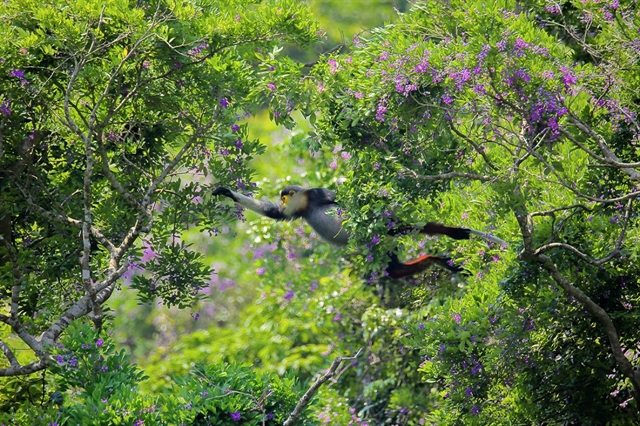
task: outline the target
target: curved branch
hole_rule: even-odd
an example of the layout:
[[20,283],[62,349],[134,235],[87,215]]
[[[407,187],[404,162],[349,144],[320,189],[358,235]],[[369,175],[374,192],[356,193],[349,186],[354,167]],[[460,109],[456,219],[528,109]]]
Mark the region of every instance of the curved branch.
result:
[[[78,300],[53,324],[42,334],[41,342],[44,344],[54,344],[59,335],[69,326],[72,321],[85,315],[91,312],[91,305],[92,301],[88,294],[86,294]],[[95,293],[94,302],[100,305],[106,301],[112,293],[115,286],[115,281],[121,277],[128,268],[128,263],[124,262],[118,269],[114,271],[103,281],[95,286]]]
[[13,353],[6,343],[4,341],[0,340],[0,348],[5,356],[9,362],[11,367],[14,368],[20,368],[21,366]]
[[550,243],[540,247],[533,252],[534,255],[538,255],[550,250],[554,248],[561,248],[570,251],[575,254],[583,260],[588,263],[595,266],[599,265],[598,261],[583,253],[573,246],[569,244],[564,243],[554,242],[555,243]]
[[636,402],[640,407],[640,372],[636,371],[631,363],[625,356],[621,346],[617,330],[611,318],[604,309],[590,299],[586,294],[576,287],[562,275],[553,262],[551,258],[543,254],[529,254],[525,253],[523,257],[533,260],[541,264],[544,269],[548,271],[556,283],[568,294],[572,296],[585,307],[585,309],[599,321],[604,328],[609,341],[611,350],[617,365],[621,372],[630,380],[635,392],[635,398]]
[[588,212],[592,212],[593,210],[581,204],[574,204],[574,205],[555,208],[550,210],[533,212],[529,214],[531,217],[540,216],[550,216],[559,211],[564,211],[574,209],[580,209],[584,210]]
[[500,170],[488,157],[484,149],[478,145],[469,137],[461,132],[453,125],[450,120],[450,127],[454,133],[463,139],[472,146],[477,153],[482,156],[485,161],[489,167],[495,171]]
[[353,357],[336,357],[329,368],[324,375],[320,376],[307,391],[300,400],[288,418],[283,422],[283,426],[289,426],[294,424],[295,420],[301,413],[304,408],[310,401],[321,385],[334,376],[337,370],[344,360],[353,360],[357,358],[363,349],[360,349]]
[[45,369],[48,365],[49,362],[48,359],[40,359],[29,364],[22,366],[18,365],[7,368],[0,369],[0,377],[4,377],[22,375],[27,375]]
[[[64,214],[50,211],[45,209],[39,205],[35,203],[31,196],[24,187],[14,180],[11,182],[13,182],[25,198],[26,201],[29,206],[36,210],[39,215],[53,222],[57,222],[63,224],[69,225],[82,230],[82,221],[70,217]],[[112,254],[116,249],[115,245],[108,239],[104,235],[101,231],[93,226],[90,227],[91,234]]]
[[[611,318],[604,309],[592,300],[581,290],[575,286],[566,278],[560,272],[550,257],[533,249],[533,225],[523,200],[515,206],[514,210],[524,241],[524,247],[519,256],[522,259],[539,263],[550,274],[552,278],[566,294],[571,296],[584,306],[586,310],[600,322],[604,328],[609,341],[611,350],[617,365],[620,370],[631,382],[634,389],[636,401],[640,407],[640,372],[635,371],[632,364],[625,356],[622,350],[617,330]],[[628,217],[630,209],[628,204],[626,215]],[[621,233],[621,237],[624,238],[624,229]],[[588,257],[576,250],[580,255]],[[621,242],[620,236],[617,241]]]
[[640,162],[628,163],[621,162],[619,158],[609,147],[603,137],[583,122],[576,116],[574,114],[570,114],[568,119],[574,125],[594,139],[604,156],[597,159],[612,165],[620,169],[629,175],[630,179],[635,180],[640,180],[640,173],[632,169],[640,166]]
[[607,199],[596,198],[586,194],[584,194],[562,179],[555,167],[546,160],[538,153],[534,150],[528,150],[534,157],[548,168],[557,179],[556,183],[569,190],[578,196],[587,200],[604,204],[609,204],[631,200],[639,195],[640,195],[640,191],[631,192],[620,197]]

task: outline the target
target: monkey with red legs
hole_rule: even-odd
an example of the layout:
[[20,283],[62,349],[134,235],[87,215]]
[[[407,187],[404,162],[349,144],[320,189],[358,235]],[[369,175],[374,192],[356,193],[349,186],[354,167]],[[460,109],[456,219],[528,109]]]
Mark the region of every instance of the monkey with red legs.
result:
[[[277,205],[268,201],[257,200],[223,187],[214,190],[213,196],[221,195],[229,198],[241,206],[277,221],[304,219],[319,236],[326,241],[338,246],[347,246],[349,235],[343,227],[341,218],[327,213],[338,208],[334,192],[323,188],[306,188],[291,185],[284,188],[280,194],[281,203]],[[415,275],[434,265],[440,266],[454,273],[461,272],[463,269],[453,264],[449,258],[435,255],[424,255],[417,259],[403,264],[395,254],[390,254],[390,262],[385,269],[390,278],[399,279]],[[439,223],[431,222],[423,226],[415,228],[419,233],[429,235],[444,235],[454,239],[468,239],[473,235],[504,246],[508,246],[506,242],[494,236],[472,229],[447,226]],[[388,232],[392,236],[410,232],[414,227],[401,227]]]

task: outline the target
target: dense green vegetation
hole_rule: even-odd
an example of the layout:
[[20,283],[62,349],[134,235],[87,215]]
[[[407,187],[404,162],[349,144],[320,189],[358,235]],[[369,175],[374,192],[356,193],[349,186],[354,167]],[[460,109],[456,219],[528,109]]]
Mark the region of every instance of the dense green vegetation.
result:
[[[333,22],[326,2],[267,1],[99,2],[88,0],[40,2],[21,0],[0,4],[0,32],[7,43],[0,46],[0,339],[0,424],[282,424],[295,412],[294,424],[369,425],[472,424],[636,424],[640,415],[640,294],[638,198],[640,194],[640,15],[635,1],[466,1],[402,3],[394,22],[348,36],[345,47],[333,49],[317,23]],[[335,189],[352,241],[341,251],[318,240],[302,223],[273,223],[209,195],[214,186],[224,186],[260,197],[274,197],[286,182]],[[402,282],[383,276],[390,251],[407,260],[424,253],[447,253],[468,272],[454,276],[436,269]],[[385,237],[395,226],[438,221],[493,233],[511,244],[503,248],[478,239],[464,241],[416,236]],[[334,374],[303,407],[303,395],[336,359]],[[363,27],[391,11],[385,3],[363,12]],[[355,2],[344,5],[344,11],[366,9]],[[311,60],[313,51],[331,52]]]

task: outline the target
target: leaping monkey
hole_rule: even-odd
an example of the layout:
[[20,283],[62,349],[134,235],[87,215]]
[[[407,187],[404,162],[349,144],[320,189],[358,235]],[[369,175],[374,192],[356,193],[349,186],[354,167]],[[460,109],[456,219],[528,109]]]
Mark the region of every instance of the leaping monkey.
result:
[[[338,205],[335,200],[335,193],[325,188],[314,188],[306,189],[302,187],[292,185],[284,188],[280,194],[281,204],[277,205],[268,201],[257,200],[223,187],[218,188],[212,192],[214,196],[222,195],[229,198],[243,207],[275,220],[279,221],[304,219],[322,239],[337,246],[346,246],[350,236],[343,227],[341,219],[326,212],[337,209]],[[386,268],[387,275],[394,279],[398,279],[415,275],[427,269],[432,265],[438,265],[454,273],[462,271],[460,267],[453,264],[449,258],[435,255],[424,255],[415,260],[405,263],[400,262],[396,254],[390,254],[391,261]],[[469,239],[471,235],[475,235],[503,246],[508,246],[506,242],[501,239],[474,229],[447,226],[439,223],[430,222],[418,229],[419,233],[429,235],[445,235],[456,240]],[[397,235],[410,230],[410,227],[402,227],[391,230],[388,235]]]

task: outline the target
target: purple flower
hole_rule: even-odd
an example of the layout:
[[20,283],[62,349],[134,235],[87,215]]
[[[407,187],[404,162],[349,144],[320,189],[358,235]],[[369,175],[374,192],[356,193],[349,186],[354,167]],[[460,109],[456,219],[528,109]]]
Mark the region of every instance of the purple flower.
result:
[[264,274],[266,271],[266,269],[262,267],[256,270],[256,274],[259,276],[265,275]]
[[470,388],[466,388],[464,394],[465,392],[465,396],[470,397],[474,396],[473,395],[473,390]]
[[146,263],[158,257],[158,255],[152,248],[148,242],[142,242],[145,247],[143,250],[143,255],[141,258],[141,263]]
[[188,54],[192,56],[196,56],[202,53],[204,49],[208,48],[210,46],[206,43],[202,43],[204,44],[201,44],[188,51]]
[[459,324],[461,321],[461,315],[457,312],[452,315],[452,316],[456,323]]
[[332,74],[335,74],[338,70],[338,65],[336,61],[332,59],[327,62],[329,66],[331,75]]
[[551,5],[549,5],[545,7],[545,9],[548,13],[553,14],[560,14],[561,12],[559,5],[555,4]]
[[568,88],[573,85],[577,83],[577,78],[568,68],[563,66],[560,70],[563,74],[562,76],[562,80],[565,86],[565,88]]
[[226,108],[227,108],[229,103],[227,99],[226,98],[222,98],[220,101],[220,103],[221,107]]
[[238,411],[237,411],[233,413],[230,413],[231,418],[235,421],[239,421],[241,418],[241,413]]
[[518,37],[515,42],[515,48],[518,49],[525,49],[529,47],[529,44],[522,39],[523,38]]
[[25,77],[24,72],[21,70],[12,70],[11,69],[10,74],[20,79],[24,79]]
[[10,98],[6,100],[1,103],[0,108],[0,110],[3,116],[7,117],[7,116],[11,115],[12,111],[10,108],[11,102]]
[[374,245],[379,243],[380,242],[380,238],[377,234],[375,235],[374,235],[371,241]]
[[238,124],[233,124],[231,127],[232,132],[236,132],[239,131],[240,127]]
[[292,299],[294,297],[295,293],[295,292],[289,289],[285,294],[284,297],[284,299],[288,301]]
[[104,340],[102,339],[98,339],[96,342],[96,347],[100,347],[104,344]]
[[473,407],[472,405],[471,411],[470,409],[471,413],[471,414],[476,415],[479,413],[479,409],[475,404]]
[[487,93],[484,84],[478,84],[474,86],[473,90],[478,94],[483,95]]
[[379,104],[376,111],[376,115],[375,119],[378,121],[383,122],[385,121],[385,115],[387,111],[387,110],[386,106],[381,103],[382,104]]

